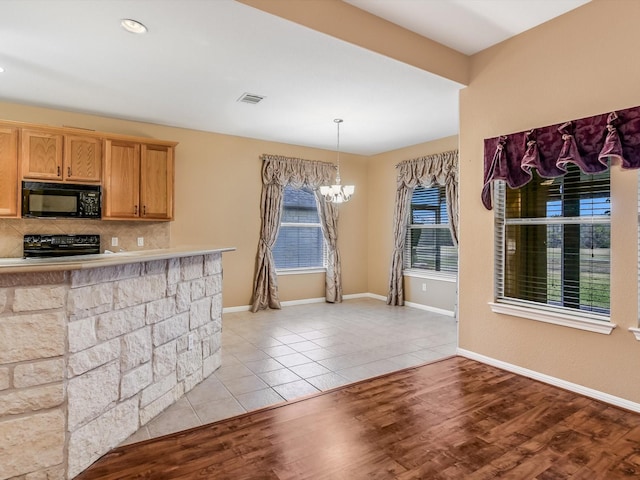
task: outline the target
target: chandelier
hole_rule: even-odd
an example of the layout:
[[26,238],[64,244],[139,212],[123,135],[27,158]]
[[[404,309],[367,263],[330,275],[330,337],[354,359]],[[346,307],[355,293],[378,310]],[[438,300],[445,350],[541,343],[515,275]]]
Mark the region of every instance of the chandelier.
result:
[[355,185],[341,185],[340,170],[340,124],[344,121],[341,119],[333,119],[337,126],[337,167],[336,184],[330,185],[320,186],[320,192],[326,201],[338,204],[348,202],[355,190]]

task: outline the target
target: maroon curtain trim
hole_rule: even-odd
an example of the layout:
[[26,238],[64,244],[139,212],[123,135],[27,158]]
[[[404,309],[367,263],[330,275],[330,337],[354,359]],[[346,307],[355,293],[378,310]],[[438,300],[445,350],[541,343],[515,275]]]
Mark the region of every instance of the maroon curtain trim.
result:
[[511,188],[519,188],[527,184],[533,177],[531,170],[535,169],[542,178],[553,178],[565,175],[568,163],[578,165],[583,172],[589,174],[596,174],[607,170],[610,163],[620,163],[623,169],[640,169],[640,106],[627,109],[534,129],[529,131],[516,133],[484,140],[484,183],[482,193],[482,202],[487,209],[492,209],[491,182],[502,179]]

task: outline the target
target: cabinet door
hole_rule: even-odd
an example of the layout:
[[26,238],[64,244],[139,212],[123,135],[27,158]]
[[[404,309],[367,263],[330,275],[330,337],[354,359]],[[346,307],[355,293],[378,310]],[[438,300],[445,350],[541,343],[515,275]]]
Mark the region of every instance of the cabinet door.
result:
[[135,219],[139,217],[140,211],[139,207],[140,185],[140,145],[136,143],[124,142],[112,140],[105,140],[105,166],[103,179],[103,218]]
[[18,174],[18,129],[9,127],[0,127],[0,216],[7,217],[16,217],[18,210],[18,185],[19,181]]
[[174,164],[173,147],[143,144],[141,152],[141,192],[142,218],[151,219],[169,220],[173,219],[173,181],[174,177],[173,168]]
[[101,179],[102,159],[102,147],[101,140],[97,138],[68,135],[64,136],[64,179],[70,181],[85,183],[99,183]]
[[22,174],[23,178],[35,179],[62,180],[62,167],[63,135],[40,130],[22,129],[22,147],[21,151],[22,169]]

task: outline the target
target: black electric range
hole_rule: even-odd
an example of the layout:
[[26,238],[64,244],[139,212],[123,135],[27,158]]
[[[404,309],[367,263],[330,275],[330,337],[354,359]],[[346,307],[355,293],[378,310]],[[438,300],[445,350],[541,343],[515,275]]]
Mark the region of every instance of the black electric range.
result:
[[23,254],[24,258],[31,258],[54,257],[79,255],[94,254],[100,253],[100,235],[86,234],[71,235],[61,234],[29,234],[24,236],[23,243]]

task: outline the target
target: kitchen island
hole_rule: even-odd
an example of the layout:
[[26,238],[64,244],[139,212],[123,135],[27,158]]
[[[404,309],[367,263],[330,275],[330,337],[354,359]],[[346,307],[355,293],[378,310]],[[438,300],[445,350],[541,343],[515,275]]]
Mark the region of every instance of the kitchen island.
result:
[[0,440],[0,479],[21,478],[71,479],[112,448],[119,444],[219,368],[222,318],[222,253],[235,249],[208,247],[177,247],[167,249],[46,259],[0,259]]

